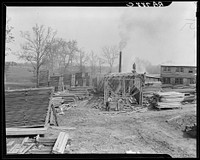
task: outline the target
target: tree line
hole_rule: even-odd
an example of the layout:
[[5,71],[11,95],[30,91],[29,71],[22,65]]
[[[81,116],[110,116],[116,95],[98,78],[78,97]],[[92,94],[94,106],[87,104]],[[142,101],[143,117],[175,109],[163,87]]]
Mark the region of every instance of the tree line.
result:
[[[109,66],[109,72],[112,72],[114,66],[119,54],[119,51],[117,45],[111,46],[104,46],[101,51],[101,55],[96,55],[92,49],[89,53],[80,48],[76,40],[66,40],[60,37],[57,37],[57,32],[50,27],[46,27],[42,25],[35,24],[35,26],[33,26],[31,31],[21,31],[20,34],[24,41],[21,45],[21,50],[15,54],[18,58],[30,63],[31,64],[36,77],[36,87],[39,87],[39,76],[40,70],[44,67],[49,70],[51,76],[57,69],[61,75],[65,73],[70,72],[71,67],[75,66],[78,67],[80,72],[84,72],[86,66],[89,66],[91,74],[94,75],[97,73],[97,67],[100,73],[103,65]],[[6,32],[6,43],[11,43],[14,38],[12,35],[12,31],[13,27],[9,26],[9,23],[7,23]],[[8,55],[8,52],[5,54]]]

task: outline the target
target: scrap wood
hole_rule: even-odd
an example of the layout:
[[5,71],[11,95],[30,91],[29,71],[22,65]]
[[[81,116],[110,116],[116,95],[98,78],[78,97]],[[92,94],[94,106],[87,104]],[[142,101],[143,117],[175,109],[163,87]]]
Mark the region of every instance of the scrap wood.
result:
[[59,153],[63,154],[68,140],[69,136],[68,134],[64,132],[60,132],[60,133],[53,148],[53,153],[58,153],[59,155]]

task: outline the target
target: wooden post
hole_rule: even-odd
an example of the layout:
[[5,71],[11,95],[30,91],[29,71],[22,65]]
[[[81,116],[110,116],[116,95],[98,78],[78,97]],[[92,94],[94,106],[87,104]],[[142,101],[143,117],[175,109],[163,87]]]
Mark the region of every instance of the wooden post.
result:
[[51,106],[55,120],[57,127],[58,125],[57,116],[56,115],[56,111],[53,105],[51,105]]
[[125,79],[123,77],[122,82],[123,86],[122,84],[123,88],[122,89],[123,91],[123,96],[124,98],[126,94],[124,93],[126,93],[125,88]]

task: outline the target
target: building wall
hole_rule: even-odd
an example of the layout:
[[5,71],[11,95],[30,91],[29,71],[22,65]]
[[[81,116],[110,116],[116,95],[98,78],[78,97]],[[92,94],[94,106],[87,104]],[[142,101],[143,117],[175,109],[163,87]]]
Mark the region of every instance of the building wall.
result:
[[[170,78],[170,84],[177,84],[177,80],[179,82],[180,80],[180,78],[184,85],[192,84],[191,83],[191,81],[195,80],[196,67],[184,67],[183,65],[182,69],[182,71],[180,67],[182,66],[161,66],[161,80],[163,84],[165,80],[165,78]],[[179,67],[179,68],[177,71],[177,67]],[[193,73],[190,73],[191,72]]]

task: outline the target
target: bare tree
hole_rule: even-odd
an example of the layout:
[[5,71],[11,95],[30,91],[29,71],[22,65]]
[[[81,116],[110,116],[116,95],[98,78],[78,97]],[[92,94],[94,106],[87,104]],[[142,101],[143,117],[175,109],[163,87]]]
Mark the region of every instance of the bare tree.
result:
[[79,68],[80,72],[83,72],[85,68],[86,63],[88,62],[88,58],[89,58],[87,54],[86,56],[86,53],[81,49],[79,49],[78,54],[76,56],[76,62]]
[[33,34],[32,36],[28,31],[24,32],[21,31],[21,35],[25,40],[26,41],[22,46],[21,44],[22,51],[18,55],[20,59],[23,59],[31,63],[36,75],[36,87],[39,87],[39,73],[41,66],[45,64],[47,60],[47,56],[49,49],[51,43],[53,43],[54,38],[56,34],[49,26],[46,33],[46,31],[45,27],[43,25],[39,26],[37,24],[32,28]]
[[64,68],[64,71],[61,72],[66,72],[66,71],[71,64],[72,66],[73,61],[75,58],[75,56],[79,50],[78,51],[77,41],[73,40],[71,40],[67,42],[65,40],[61,39],[59,41],[60,48],[59,46],[59,66]]
[[61,41],[58,39],[54,39],[53,42],[48,44],[49,45],[48,49],[47,60],[46,66],[49,71],[50,76],[53,75],[55,68],[57,68],[59,63],[59,58],[60,50],[61,46],[59,42]]
[[105,64],[105,60],[103,58],[99,57],[98,58],[99,70],[100,74],[102,71],[102,65]]
[[110,72],[112,72],[112,69],[115,62],[119,55],[119,50],[117,46],[104,46],[102,49],[103,54],[102,55],[104,58],[105,62],[109,65],[110,69]]
[[10,53],[8,52],[12,50],[8,47],[8,44],[14,41],[14,38],[12,34],[12,31],[14,27],[10,26],[9,22],[10,22],[11,19],[6,17],[6,38],[5,36],[6,39],[5,40],[6,44],[5,55],[8,55]]
[[92,50],[89,56],[89,60],[90,64],[91,74],[94,75],[96,74],[96,66],[98,65],[96,65],[98,62],[98,58],[96,54],[95,55],[93,51]]

